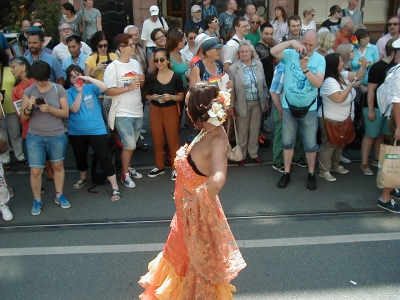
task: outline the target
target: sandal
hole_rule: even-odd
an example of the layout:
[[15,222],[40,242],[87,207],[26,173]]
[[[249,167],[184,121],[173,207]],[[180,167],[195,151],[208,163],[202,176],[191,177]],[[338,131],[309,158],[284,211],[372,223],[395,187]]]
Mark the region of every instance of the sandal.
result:
[[112,192],[111,201],[116,201],[120,199],[121,198],[121,194],[120,189],[112,189]]
[[146,151],[148,150],[147,145],[148,144],[137,143],[136,148],[136,150],[141,151]]
[[75,182],[73,186],[75,189],[79,189],[83,186],[89,182],[85,177],[85,179],[81,178],[76,182]]
[[21,165],[29,165],[29,163],[27,159],[25,158],[23,159],[20,161],[19,161]]
[[3,163],[3,169],[6,170],[10,170],[11,168],[11,164],[9,163]]

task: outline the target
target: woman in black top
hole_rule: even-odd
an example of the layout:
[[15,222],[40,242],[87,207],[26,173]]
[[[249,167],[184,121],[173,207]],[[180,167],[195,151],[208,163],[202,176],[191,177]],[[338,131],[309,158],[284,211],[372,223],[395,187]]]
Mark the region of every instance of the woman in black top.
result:
[[[148,175],[150,177],[155,177],[161,174],[165,173],[164,164],[163,148],[164,142],[164,135],[166,136],[166,140],[171,153],[171,161],[173,162],[176,156],[176,152],[179,148],[179,113],[177,103],[184,100],[184,91],[182,77],[170,70],[170,55],[167,49],[163,48],[157,48],[154,53],[154,62],[157,68],[154,72],[149,75],[146,81],[146,99],[151,101],[150,110],[150,122],[154,147],[155,158],[156,164],[156,168],[152,169]],[[176,180],[176,172],[172,164],[171,180]]]

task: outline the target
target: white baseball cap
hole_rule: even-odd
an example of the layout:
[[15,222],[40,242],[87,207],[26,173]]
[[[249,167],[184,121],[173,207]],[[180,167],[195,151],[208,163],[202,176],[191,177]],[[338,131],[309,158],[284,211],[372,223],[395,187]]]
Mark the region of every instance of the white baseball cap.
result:
[[397,40],[392,43],[392,48],[396,49],[400,49],[400,38],[397,39]]
[[200,33],[195,39],[195,54],[196,56],[199,49],[202,45],[203,42],[209,39],[212,39],[212,37],[211,37],[205,33]]
[[193,5],[191,8],[191,13],[194,13],[198,11],[201,11],[201,7],[198,5]]
[[156,6],[154,5],[150,7],[149,11],[151,16],[155,16],[159,14],[159,8]]

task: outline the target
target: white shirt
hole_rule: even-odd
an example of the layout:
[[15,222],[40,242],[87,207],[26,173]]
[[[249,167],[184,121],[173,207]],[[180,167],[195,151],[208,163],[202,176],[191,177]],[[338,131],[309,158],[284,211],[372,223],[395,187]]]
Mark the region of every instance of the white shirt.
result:
[[147,41],[146,47],[155,47],[156,45],[153,41],[150,36],[152,31],[157,28],[163,28],[166,30],[169,28],[164,18],[161,17],[165,26],[164,28],[159,19],[158,18],[156,23],[153,23],[150,19],[146,19],[143,23],[142,31],[141,36],[141,40],[146,41]]
[[189,50],[189,44],[186,44],[185,48],[183,48],[180,52],[182,59],[185,63],[187,67],[186,75],[187,74],[189,75],[191,70],[190,67],[190,62],[193,57],[194,54]]
[[[52,55],[56,57],[60,62],[61,65],[65,58],[71,57],[71,55],[66,44],[63,44],[62,42],[53,48],[53,50]],[[82,45],[81,52],[87,55],[90,55],[92,52],[91,48],[85,43],[81,41]]]
[[304,25],[302,21],[302,24],[301,31],[300,35],[303,36],[305,32],[309,29],[317,30],[316,29],[316,24],[312,19],[308,25]]
[[[235,55],[239,48],[239,43],[244,40],[245,40],[245,38],[241,39],[235,34],[226,44],[223,48],[224,48],[223,52],[223,56],[221,53],[221,56],[223,59],[224,64],[227,63],[233,64],[236,59],[235,60]],[[237,41],[233,40],[236,39]]]
[[[354,88],[353,88],[344,102],[340,103],[335,102],[327,96],[331,95],[336,92],[341,91],[347,88],[348,80],[348,72],[343,70],[340,74],[344,77],[346,85],[342,85],[342,89],[338,82],[333,78],[329,77],[325,79],[322,86],[321,85],[320,93],[323,103],[324,117],[328,119],[341,122],[346,120],[351,112],[353,120],[353,101],[356,95]],[[318,112],[318,116],[322,118],[322,108],[320,108]]]
[[[135,59],[130,59],[129,63],[124,63],[117,60],[113,61],[113,63],[109,64],[105,70],[103,79],[108,88],[123,87],[131,84],[134,80],[138,80],[138,77],[134,78],[126,73],[131,73],[143,74],[139,63]],[[121,99],[117,107],[116,112],[116,117],[133,117],[138,118],[143,117],[143,107],[141,93],[140,88],[138,88],[121,94]]]

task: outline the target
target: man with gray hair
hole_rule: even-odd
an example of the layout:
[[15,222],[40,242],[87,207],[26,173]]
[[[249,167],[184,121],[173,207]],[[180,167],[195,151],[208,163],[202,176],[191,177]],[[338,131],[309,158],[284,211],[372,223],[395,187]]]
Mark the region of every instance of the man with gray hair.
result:
[[359,0],[347,0],[348,4],[349,4],[347,8],[343,9],[342,10],[342,17],[350,17],[352,20],[354,25],[362,24],[363,22],[363,13],[361,10],[357,10],[357,8]]
[[124,33],[127,34],[131,35],[131,36],[133,40],[136,45],[135,48],[135,52],[132,56],[132,58],[138,61],[141,67],[143,74],[147,75],[147,67],[146,52],[145,50],[139,42],[140,40],[140,32],[139,28],[133,25],[127,25],[124,29]]
[[339,45],[343,43],[343,44],[350,43],[350,38],[352,34],[352,29],[354,25],[353,20],[349,17],[343,17],[341,20],[341,27],[339,31],[335,34],[336,39],[334,44],[332,48],[335,52]]

